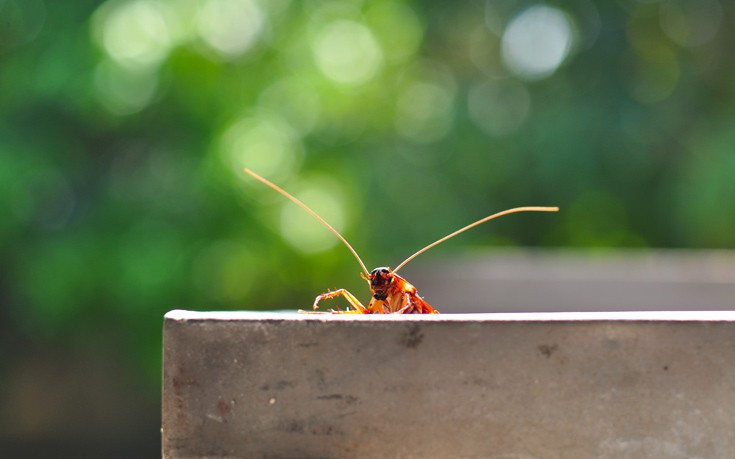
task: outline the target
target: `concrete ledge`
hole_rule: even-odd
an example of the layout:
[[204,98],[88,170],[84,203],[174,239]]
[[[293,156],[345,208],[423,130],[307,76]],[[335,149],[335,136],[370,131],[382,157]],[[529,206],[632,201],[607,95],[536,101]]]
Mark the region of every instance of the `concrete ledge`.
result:
[[728,458],[735,449],[735,312],[566,313],[348,317],[342,316],[235,312],[199,313],[176,310],[166,314],[164,332],[163,437],[164,458],[421,457],[568,458]]

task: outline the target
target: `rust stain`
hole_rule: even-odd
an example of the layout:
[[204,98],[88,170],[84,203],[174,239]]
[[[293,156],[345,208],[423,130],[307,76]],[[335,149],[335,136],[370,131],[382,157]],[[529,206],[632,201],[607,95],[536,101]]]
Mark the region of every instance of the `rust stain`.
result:
[[231,405],[227,403],[223,400],[220,400],[217,404],[217,408],[219,412],[223,415],[224,415],[228,414],[231,410],[232,409]]

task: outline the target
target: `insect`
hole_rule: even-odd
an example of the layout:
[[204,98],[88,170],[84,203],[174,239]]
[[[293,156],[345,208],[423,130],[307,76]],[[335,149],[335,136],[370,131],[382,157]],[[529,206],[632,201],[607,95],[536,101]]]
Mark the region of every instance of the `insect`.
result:
[[321,301],[335,298],[341,296],[348,302],[352,309],[342,310],[328,310],[332,313],[355,314],[386,314],[390,313],[401,314],[433,314],[438,312],[417,294],[416,288],[396,273],[403,267],[419,255],[441,243],[467,230],[493,219],[512,213],[532,211],[541,212],[557,212],[559,207],[539,207],[533,206],[512,208],[491,215],[474,222],[440,239],[416,252],[393,269],[386,267],[379,267],[369,271],[351,245],[327,222],[302,202],[281,188],[250,170],[245,168],[246,173],[278,192],[302,208],[324,225],[342,241],[353,254],[362,268],[361,277],[368,282],[372,297],[366,308],[354,295],[345,289],[339,289],[321,294],[316,297],[313,304],[313,309],[317,310]]

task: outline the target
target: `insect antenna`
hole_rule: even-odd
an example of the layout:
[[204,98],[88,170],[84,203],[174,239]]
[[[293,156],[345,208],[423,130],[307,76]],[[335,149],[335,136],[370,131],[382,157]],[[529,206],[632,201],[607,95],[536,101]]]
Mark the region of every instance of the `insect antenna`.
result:
[[252,177],[258,180],[278,192],[292,201],[310,214],[329,229],[334,234],[342,241],[356,258],[366,275],[369,276],[369,272],[359,256],[353,248],[341,234],[315,212],[302,202],[281,188],[264,178],[249,169],[245,168],[244,171]]
[[560,209],[557,207],[532,207],[519,207],[506,210],[496,213],[481,219],[462,228],[440,239],[416,252],[401,263],[393,270],[394,274],[396,272],[419,255],[449,239],[460,234],[467,230],[493,219],[509,214],[513,213],[530,211],[543,212],[556,212]]

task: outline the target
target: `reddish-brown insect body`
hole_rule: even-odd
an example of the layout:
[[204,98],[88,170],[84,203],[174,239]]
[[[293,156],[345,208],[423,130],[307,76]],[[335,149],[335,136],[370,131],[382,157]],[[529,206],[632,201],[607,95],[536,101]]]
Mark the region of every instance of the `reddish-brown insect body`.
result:
[[410,314],[414,313],[425,314],[439,313],[419,296],[415,287],[403,278],[395,273],[388,267],[379,267],[370,272],[368,276],[362,275],[369,283],[372,297],[367,307],[363,306],[351,293],[344,289],[340,289],[322,294],[316,297],[313,307],[316,310],[320,301],[333,298],[337,296],[343,296],[354,309],[347,311],[331,311],[341,313],[372,314],[385,314],[389,313]]
[[558,212],[558,207],[521,207],[510,209],[488,216],[462,228],[430,244],[412,255],[401,263],[394,269],[386,267],[380,267],[369,272],[360,258],[350,244],[330,225],[311,209],[299,200],[273,183],[245,168],[246,173],[280,193],[301,207],[323,224],[343,242],[357,259],[363,270],[361,276],[368,282],[372,297],[366,308],[354,295],[345,289],[341,289],[326,292],[316,297],[313,304],[313,309],[317,310],[320,302],[340,296],[344,297],[353,309],[345,310],[330,310],[331,313],[352,314],[434,314],[438,312],[418,295],[415,287],[396,273],[400,269],[417,256],[431,248],[473,227],[495,218],[512,213],[529,211],[550,212]]

